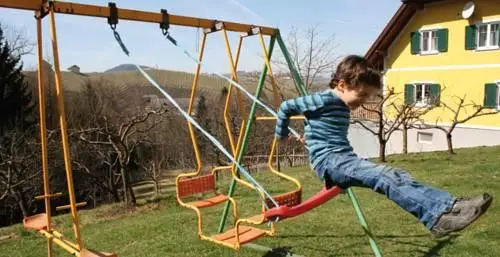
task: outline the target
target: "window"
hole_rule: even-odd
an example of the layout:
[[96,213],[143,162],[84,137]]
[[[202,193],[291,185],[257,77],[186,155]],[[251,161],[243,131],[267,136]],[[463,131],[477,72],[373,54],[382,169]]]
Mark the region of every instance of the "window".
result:
[[423,132],[417,132],[417,142],[420,143],[432,144],[433,137],[433,133]]
[[433,30],[424,30],[411,33],[411,53],[414,55],[420,54],[423,55],[430,54],[434,54],[442,52],[447,52],[448,48],[448,29],[435,29]]
[[489,83],[485,85],[485,87],[484,106],[488,108],[495,108],[499,110],[500,110],[500,82],[496,82],[498,83]]
[[405,84],[405,105],[414,105],[418,107],[428,107],[438,105],[440,104],[440,85],[431,83],[416,83],[412,84]]
[[437,32],[435,31],[423,31],[421,32],[422,36],[422,40],[421,45],[422,45],[422,49],[421,53],[424,54],[438,53],[438,41]]
[[431,90],[430,85],[422,84],[415,84],[416,92],[415,98],[416,102],[417,105],[424,106],[431,105],[432,103],[431,94]]
[[466,50],[486,50],[499,49],[500,41],[500,23],[484,23],[486,24],[472,25],[466,27]]

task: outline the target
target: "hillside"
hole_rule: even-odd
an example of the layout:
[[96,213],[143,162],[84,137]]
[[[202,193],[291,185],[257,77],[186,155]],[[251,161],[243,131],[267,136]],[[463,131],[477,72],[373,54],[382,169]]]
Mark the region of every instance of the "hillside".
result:
[[[116,86],[125,94],[132,92],[137,92],[143,95],[155,94],[160,96],[160,93],[153,87],[149,83],[135,68],[129,64],[123,64],[101,73],[83,73],[71,71],[62,71],[61,73],[64,91],[77,92],[81,91],[87,82],[96,83],[107,84]],[[146,66],[141,66],[146,68],[146,72],[152,76],[154,80],[164,87],[167,92],[178,98],[188,98],[190,95],[194,74],[185,72],[156,69],[153,69]],[[201,74],[199,78],[198,94],[202,93],[208,95],[216,96],[222,92],[224,88],[228,88],[229,82],[213,74]],[[243,85],[253,94],[257,86],[258,74],[242,72],[239,78],[239,82]],[[290,97],[296,94],[294,83],[291,79],[286,79],[281,81],[280,86],[285,96]],[[54,84],[53,72],[49,65],[45,69],[45,74],[52,74],[49,76],[45,75],[45,83]],[[25,74],[32,85],[37,83],[37,71],[27,71]],[[269,90],[265,90],[263,95],[264,99],[271,95]],[[266,88],[272,88],[268,80],[266,83]]]
[[[133,64],[123,64],[119,65],[110,69],[106,70],[105,73],[108,72],[112,72],[129,71],[134,71],[136,70],[136,66]],[[149,69],[151,69],[151,67],[141,65],[140,67],[146,70]]]

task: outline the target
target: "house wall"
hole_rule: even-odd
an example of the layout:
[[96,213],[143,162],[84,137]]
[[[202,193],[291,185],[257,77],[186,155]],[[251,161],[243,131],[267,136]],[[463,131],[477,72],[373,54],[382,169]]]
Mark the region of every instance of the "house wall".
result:
[[[458,97],[465,98],[465,104],[483,104],[484,100],[485,83],[500,82],[500,49],[487,51],[473,50],[465,50],[465,28],[471,24],[494,21],[500,21],[500,1],[480,0],[475,0],[476,6],[475,15],[469,19],[463,19],[460,14],[467,0],[441,2],[427,5],[416,13],[389,49],[386,61],[385,85],[394,87],[399,96],[399,103],[403,103],[404,85],[413,82],[430,82],[442,85],[441,102],[453,108],[457,107]],[[410,32],[426,29],[437,29],[440,28],[449,28],[448,51],[432,55],[411,55],[411,48]],[[455,114],[442,105],[433,110],[423,117],[426,123],[440,123],[449,124]],[[466,123],[470,126],[482,126],[488,128],[500,128],[500,113],[490,116],[479,117]],[[463,118],[475,110],[471,106],[461,111],[459,118]]]

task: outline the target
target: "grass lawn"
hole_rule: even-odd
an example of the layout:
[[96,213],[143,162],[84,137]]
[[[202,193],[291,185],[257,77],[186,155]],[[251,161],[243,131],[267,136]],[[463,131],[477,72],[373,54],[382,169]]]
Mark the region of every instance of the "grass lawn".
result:
[[[121,257],[166,256],[238,256],[233,251],[211,243],[198,240],[196,232],[196,220],[194,211],[178,207],[174,198],[170,197],[159,202],[146,204],[133,208],[129,208],[119,205],[108,205],[92,210],[80,212],[85,245],[89,248],[104,251],[116,251]],[[462,233],[438,240],[432,238],[424,226],[411,216],[383,196],[366,189],[355,188],[355,192],[384,256],[451,256],[455,257],[464,256],[500,257],[500,247],[495,244],[500,241],[500,206],[494,201],[488,213],[472,226]],[[351,203],[346,195],[341,195],[322,206],[299,217],[279,223],[276,237],[259,239],[256,243],[276,248],[290,248],[292,252],[305,256],[373,256],[367,239],[357,220]],[[500,196],[500,147],[482,148],[457,150],[457,156],[450,156],[446,153],[435,153],[413,154],[406,156],[391,156],[389,165],[409,170],[418,180],[447,190],[457,196],[476,195],[486,191],[495,196]],[[0,256],[19,257],[46,256],[46,243],[38,234],[24,231],[20,225],[0,229],[0,236],[11,235],[9,239],[0,241]],[[257,194],[239,186],[235,197],[238,201],[242,216],[257,214],[260,209]],[[322,185],[309,168],[294,168],[284,171],[298,178],[303,184],[306,198],[318,191]],[[294,185],[281,182],[268,173],[260,173],[255,177],[274,193],[285,192]],[[204,211],[204,229],[209,234],[216,233],[222,210],[222,205]],[[55,218],[58,229],[71,236],[71,224],[67,215],[62,215]],[[283,256],[278,254],[264,253],[243,248],[239,256]],[[229,184],[228,180],[220,180],[219,184],[224,192]],[[57,248],[55,256],[70,256]]]

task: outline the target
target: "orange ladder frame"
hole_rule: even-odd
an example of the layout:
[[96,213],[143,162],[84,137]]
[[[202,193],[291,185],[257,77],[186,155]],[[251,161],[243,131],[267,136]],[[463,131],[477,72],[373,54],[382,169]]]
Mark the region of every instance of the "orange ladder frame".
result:
[[62,143],[68,190],[70,205],[56,207],[56,211],[69,209],[72,217],[74,236],[76,242],[72,242],[61,233],[53,229],[52,224],[52,216],[50,199],[62,196],[62,193],[51,193],[48,169],[47,142],[45,96],[45,89],[42,68],[43,59],[42,46],[42,31],[41,22],[44,14],[39,11],[36,12],[37,22],[37,42],[38,72],[38,86],[41,142],[42,160],[42,168],[44,188],[44,195],[34,198],[38,200],[44,200],[45,212],[40,214],[24,218],[23,223],[25,229],[35,230],[47,239],[48,256],[52,257],[52,247],[54,243],[71,254],[80,257],[96,257],[100,256],[113,257],[117,257],[117,254],[99,252],[83,248],[83,241],[81,237],[77,207],[86,205],[86,203],[76,203],[71,165],[70,151],[65,112],[63,91],[60,68],[58,50],[54,6],[43,5],[41,10],[50,14],[50,23],[54,62],[55,74],[56,96],[59,119],[59,124],[61,131]]

